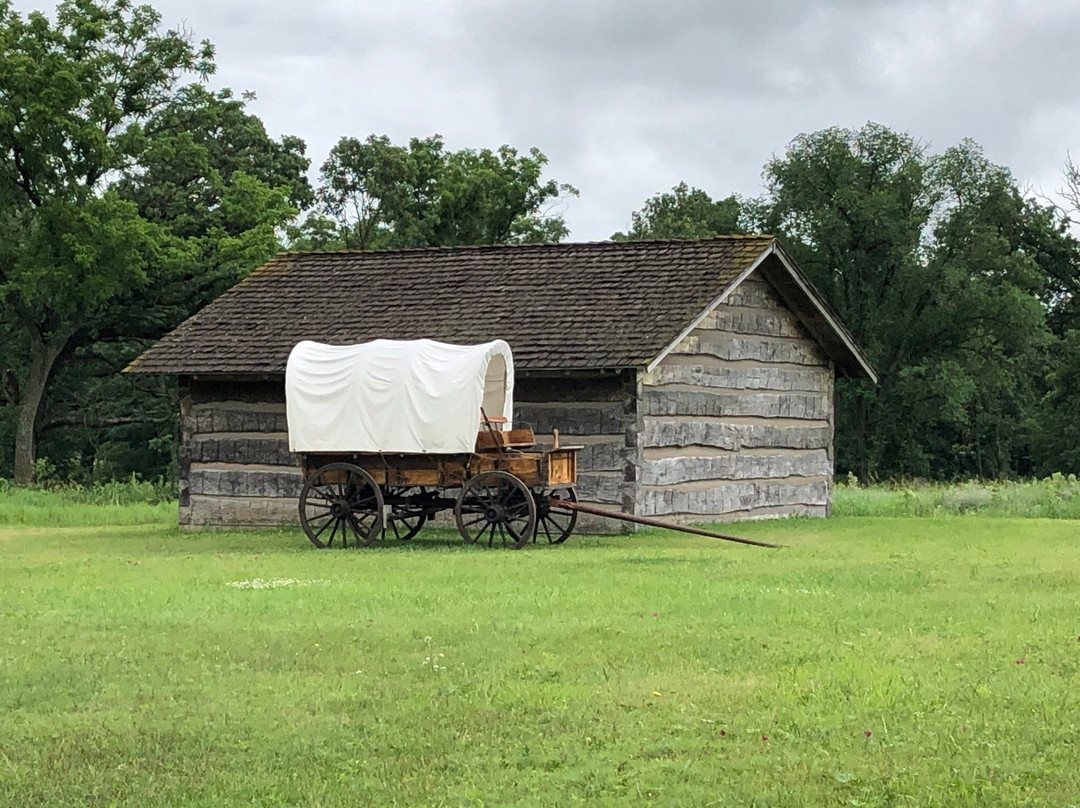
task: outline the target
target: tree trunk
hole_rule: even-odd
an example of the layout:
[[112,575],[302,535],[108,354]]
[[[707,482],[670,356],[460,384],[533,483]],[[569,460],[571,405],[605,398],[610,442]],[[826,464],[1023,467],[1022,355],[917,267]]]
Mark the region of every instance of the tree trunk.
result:
[[27,484],[33,481],[33,470],[36,457],[35,438],[37,417],[51,371],[57,358],[70,337],[70,333],[59,335],[47,344],[36,332],[30,335],[31,347],[31,361],[28,379],[19,405],[15,439],[14,477],[16,483]]

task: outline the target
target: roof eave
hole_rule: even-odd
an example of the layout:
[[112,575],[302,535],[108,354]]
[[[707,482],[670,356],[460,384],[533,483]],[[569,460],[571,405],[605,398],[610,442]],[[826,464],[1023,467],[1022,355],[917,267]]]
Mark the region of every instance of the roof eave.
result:
[[777,258],[806,300],[808,300],[823,319],[846,351],[846,356],[834,354],[830,357],[847,378],[865,378],[874,384],[878,384],[879,378],[869,359],[858,344],[853,336],[817,289],[806,275],[775,241],[770,250]]
[[[189,367],[175,367],[170,369],[137,367],[134,362],[121,372],[165,376],[187,376],[206,379],[221,379],[242,377],[247,378],[257,377],[268,378],[284,377],[286,369],[277,370],[255,369],[248,368],[227,370],[207,370]],[[614,363],[595,365],[555,366],[544,366],[520,365],[516,367],[520,374],[550,374],[611,373],[644,368],[647,364],[646,359],[636,363]]]

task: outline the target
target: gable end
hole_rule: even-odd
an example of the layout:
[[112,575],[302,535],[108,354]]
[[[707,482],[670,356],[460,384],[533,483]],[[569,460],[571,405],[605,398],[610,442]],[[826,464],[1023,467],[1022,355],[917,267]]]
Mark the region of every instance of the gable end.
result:
[[875,384],[879,379],[868,359],[828,304],[806,276],[778,245],[774,242],[715,299],[667,346],[646,366],[646,372],[651,372],[722,304],[729,299],[746,279],[757,273],[773,287],[785,305],[797,318],[834,363],[838,374],[851,378],[866,378]]

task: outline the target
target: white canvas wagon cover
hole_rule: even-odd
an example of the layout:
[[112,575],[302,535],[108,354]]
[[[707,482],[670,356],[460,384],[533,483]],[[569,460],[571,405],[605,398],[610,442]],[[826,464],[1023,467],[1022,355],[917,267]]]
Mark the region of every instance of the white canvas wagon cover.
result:
[[299,342],[290,352],[286,370],[286,398],[290,451],[301,452],[469,453],[474,451],[482,407],[489,417],[512,419],[514,372],[511,349],[503,339],[477,345],[454,345],[427,339],[403,341],[381,339],[357,345],[336,346],[310,341]]

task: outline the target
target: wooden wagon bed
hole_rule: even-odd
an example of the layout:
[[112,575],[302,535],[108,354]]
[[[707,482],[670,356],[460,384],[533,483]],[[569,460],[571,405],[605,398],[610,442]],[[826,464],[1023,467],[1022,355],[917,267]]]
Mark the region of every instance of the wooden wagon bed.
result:
[[521,450],[487,451],[471,454],[434,455],[367,453],[305,453],[301,459],[305,482],[313,473],[330,464],[348,463],[363,469],[379,486],[424,486],[450,488],[460,487],[469,479],[485,472],[500,471],[509,473],[531,488],[571,485],[576,484],[578,446],[565,446],[557,448]]

